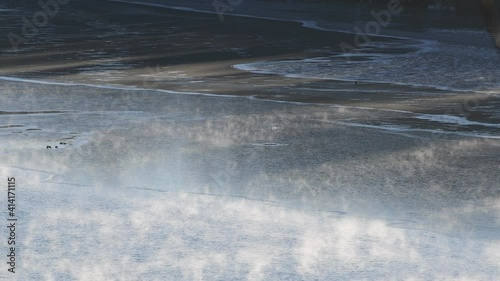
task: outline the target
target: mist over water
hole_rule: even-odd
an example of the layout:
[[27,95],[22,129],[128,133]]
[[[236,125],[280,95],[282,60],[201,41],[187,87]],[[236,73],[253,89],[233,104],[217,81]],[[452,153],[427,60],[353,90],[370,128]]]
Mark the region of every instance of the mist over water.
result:
[[[413,31],[376,39],[356,52],[340,54],[336,45],[323,46],[284,37],[274,55],[260,55],[259,51],[273,36],[263,31],[284,28],[322,43],[324,34],[313,28],[332,29],[332,22],[318,21],[308,26],[304,22],[312,18],[296,18],[297,11],[277,13],[279,5],[261,15],[288,21],[266,21],[252,18],[262,6],[234,9],[248,17],[221,24],[216,14],[187,13],[185,9],[202,9],[195,0],[181,9],[155,9],[117,4],[123,14],[113,19],[113,9],[97,16],[78,5],[67,8],[72,12],[63,16],[82,19],[82,23],[64,19],[41,32],[40,41],[23,45],[17,58],[8,48],[1,48],[2,60],[11,64],[0,68],[5,77],[0,77],[0,178],[15,176],[18,182],[19,254],[17,280],[493,280],[500,275],[500,149],[498,116],[497,101],[484,99],[498,94],[498,52],[473,40],[487,35],[480,30],[436,28],[421,34]],[[431,108],[435,100],[420,103],[428,97],[441,97],[446,104],[467,104],[455,96],[471,96],[479,100],[470,117]],[[432,39],[440,33],[465,35],[464,44]],[[3,31],[19,23],[15,11],[4,17],[0,17],[10,27],[0,26]],[[253,26],[263,34],[249,34],[226,27],[240,25],[249,30]],[[94,37],[99,44],[83,48],[74,46]],[[327,32],[348,40],[350,27],[343,27],[344,32]],[[72,23],[82,33],[68,32],[65,23]],[[220,69],[214,66],[219,60],[227,63]],[[2,269],[0,279],[11,280]],[[213,23],[217,32],[203,28]],[[3,238],[1,251],[8,246]]]
[[[175,280],[237,279],[245,280],[293,279],[369,279],[384,280],[396,270],[402,279],[461,279],[488,280],[499,274],[498,249],[499,209],[496,166],[498,141],[466,138],[420,140],[416,135],[407,142],[405,136],[349,127],[335,121],[365,114],[360,110],[320,106],[309,106],[232,98],[174,95],[151,91],[130,91],[19,82],[2,82],[3,100],[1,122],[17,126],[2,128],[2,175],[16,175],[23,187],[19,192],[20,220],[23,224],[20,271],[21,280],[39,280],[77,278],[82,280],[135,279],[154,279],[160,276],[174,276]],[[371,151],[370,146],[382,147],[383,143],[392,143],[391,150]],[[67,142],[57,150],[44,148],[62,141]],[[470,160],[484,154],[480,162]],[[77,95],[68,99],[68,90]],[[46,113],[37,113],[42,107]]]

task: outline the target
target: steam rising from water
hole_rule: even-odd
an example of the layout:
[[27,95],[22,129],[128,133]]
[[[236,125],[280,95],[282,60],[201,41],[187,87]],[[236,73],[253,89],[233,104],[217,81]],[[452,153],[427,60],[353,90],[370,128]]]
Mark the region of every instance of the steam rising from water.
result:
[[[500,274],[499,247],[500,203],[498,199],[498,140],[460,137],[444,138],[435,135],[390,133],[378,130],[347,126],[340,121],[365,114],[355,109],[321,106],[309,106],[230,98],[176,95],[151,92],[25,84],[26,90],[13,85],[3,90],[2,123],[22,126],[2,128],[2,177],[15,176],[19,182],[19,219],[22,227],[19,276],[26,280],[50,280],[79,278],[83,280],[137,279],[208,280],[220,279],[255,280],[348,280],[357,279],[386,280],[393,276],[406,280],[490,280]],[[57,149],[46,149],[45,145],[57,143],[63,139],[69,144]],[[44,109],[44,115],[34,112],[32,107]],[[267,143],[285,144],[280,146],[254,145]],[[18,102],[31,99],[34,104]],[[82,109],[81,99],[88,101]]]

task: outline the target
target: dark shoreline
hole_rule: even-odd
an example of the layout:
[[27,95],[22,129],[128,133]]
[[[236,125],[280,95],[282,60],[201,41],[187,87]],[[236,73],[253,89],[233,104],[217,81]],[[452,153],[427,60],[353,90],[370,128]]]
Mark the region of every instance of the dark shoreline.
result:
[[[0,75],[33,79],[94,84],[112,84],[190,92],[250,96],[257,98],[307,103],[321,103],[361,107],[408,111],[427,114],[446,114],[466,117],[470,121],[500,124],[500,116],[480,109],[485,106],[500,105],[500,96],[474,93],[457,93],[429,88],[380,83],[350,83],[344,81],[285,77],[278,75],[251,73],[234,69],[232,65],[258,61],[311,58],[330,54],[332,46],[337,46],[340,42],[352,40],[352,34],[315,30],[303,27],[300,23],[239,17],[225,15],[225,22],[220,22],[215,15],[113,2],[106,2],[97,6],[92,6],[76,1],[62,8],[61,16],[56,16],[46,29],[46,34],[39,34],[40,41],[25,46],[33,49],[9,55],[6,51],[10,48],[5,40],[0,48]],[[336,91],[325,93],[295,90],[303,87],[331,88]],[[377,95],[363,93],[364,89],[382,89]],[[112,80],[108,80],[100,73],[110,71]]]

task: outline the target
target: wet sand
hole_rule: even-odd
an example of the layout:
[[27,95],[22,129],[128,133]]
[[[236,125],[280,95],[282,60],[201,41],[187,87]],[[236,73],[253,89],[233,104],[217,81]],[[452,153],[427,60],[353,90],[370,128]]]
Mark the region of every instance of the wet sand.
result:
[[[223,22],[219,21],[216,15],[149,7],[123,3],[108,2],[93,6],[75,1],[62,12],[28,44],[22,45],[18,54],[12,53],[8,42],[3,40],[0,75],[7,76],[91,84],[116,84],[144,88],[153,88],[189,92],[249,96],[257,98],[308,103],[323,103],[362,107],[409,111],[417,113],[442,114],[461,116],[471,121],[499,124],[500,118],[495,109],[500,106],[499,95],[471,92],[456,92],[423,87],[376,83],[328,80],[313,78],[284,77],[280,75],[253,73],[237,69],[233,66],[258,61],[300,59],[330,55],[340,42],[352,40],[352,34],[316,30],[303,27],[301,23],[227,16]],[[6,18],[5,31],[17,30],[18,21]],[[486,129],[486,133],[495,135],[499,132]],[[410,120],[404,120],[398,124],[414,123]],[[441,124],[427,123],[431,127]],[[380,38],[381,41],[394,39]]]

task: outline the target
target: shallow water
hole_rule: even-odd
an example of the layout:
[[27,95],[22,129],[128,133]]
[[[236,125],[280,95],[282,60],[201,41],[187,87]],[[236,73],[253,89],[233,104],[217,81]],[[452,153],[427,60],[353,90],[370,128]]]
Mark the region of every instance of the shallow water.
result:
[[488,280],[499,274],[498,243],[499,218],[497,157],[499,144],[497,140],[454,136],[395,133],[354,126],[342,120],[364,116],[364,110],[274,102],[241,98],[190,95],[108,87],[14,81],[1,81],[0,123],[11,125],[0,128],[2,162],[0,169],[2,176],[15,176],[18,180],[18,218],[22,227],[19,250],[18,280],[77,279],[85,280],[138,279],[206,280],[221,279],[261,280],[278,279],[304,280],[363,279],[388,280],[395,270],[404,279],[465,279]]
[[[348,63],[335,47],[352,27],[321,20],[295,18],[298,10],[280,11],[280,4],[260,15],[298,21],[292,27],[278,20],[261,27],[251,17],[221,24],[216,14],[183,13],[132,6],[111,13],[105,4],[90,9],[81,2],[69,7],[30,43],[23,45],[17,55],[2,41],[0,73],[0,174],[3,178],[15,176],[18,181],[19,250],[17,280],[454,280],[491,280],[500,275],[499,126],[499,107],[495,65],[499,62],[480,30],[439,27],[420,33],[400,27],[356,54]],[[20,10],[0,13],[1,33],[19,29]],[[218,60],[228,60],[227,67],[244,68],[243,72],[212,73],[205,70]],[[325,34],[312,28],[331,29],[333,25],[345,32],[334,32],[336,38],[322,40]],[[257,9],[243,5],[234,12],[251,16]],[[271,55],[261,50],[271,47],[271,38],[280,44]],[[463,45],[450,43],[457,37],[470,36]],[[206,2],[192,2],[187,9],[201,9]],[[290,39],[290,34],[308,36],[311,41]],[[233,31],[228,24],[261,33]],[[465,114],[452,108],[471,103]],[[443,32],[450,36],[440,41],[434,38]],[[3,269],[0,279],[12,280]]]

